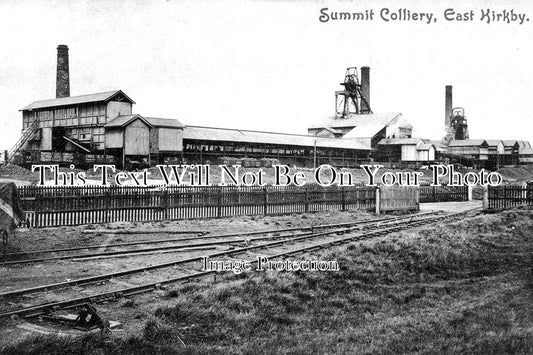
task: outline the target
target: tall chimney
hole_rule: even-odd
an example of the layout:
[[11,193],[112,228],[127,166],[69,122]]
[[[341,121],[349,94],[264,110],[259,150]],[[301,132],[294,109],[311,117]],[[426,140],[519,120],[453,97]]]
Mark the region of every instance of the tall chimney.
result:
[[68,46],[64,45],[58,45],[57,50],[57,65],[56,88],[56,98],[66,97],[70,96],[69,71]]
[[370,109],[370,67],[366,66],[362,67],[361,68],[361,89],[363,97],[365,98],[368,104],[368,109]]
[[445,128],[447,133],[450,128],[451,128],[451,124],[452,106],[453,105],[452,100],[452,86],[448,84],[445,88]]

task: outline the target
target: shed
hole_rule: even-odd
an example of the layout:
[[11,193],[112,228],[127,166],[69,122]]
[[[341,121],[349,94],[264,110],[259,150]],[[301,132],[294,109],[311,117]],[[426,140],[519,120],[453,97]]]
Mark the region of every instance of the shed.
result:
[[184,125],[176,119],[145,117],[146,120],[151,124],[153,128],[150,132],[150,150],[151,154],[170,153],[182,152],[183,148],[183,133]]
[[378,150],[383,154],[378,154],[381,156],[388,156],[390,160],[408,162],[418,161],[418,147],[424,144],[423,140],[419,138],[401,138],[399,139],[382,139],[378,144]]
[[426,143],[419,145],[417,148],[417,154],[418,152],[417,160],[420,161],[434,161],[435,157],[436,149],[434,145],[430,143]]
[[130,156],[148,156],[150,152],[149,145],[150,130],[152,129],[153,125],[140,115],[136,114],[134,115],[129,115],[119,116],[108,123],[104,126],[105,130],[105,149],[122,149],[123,155]]

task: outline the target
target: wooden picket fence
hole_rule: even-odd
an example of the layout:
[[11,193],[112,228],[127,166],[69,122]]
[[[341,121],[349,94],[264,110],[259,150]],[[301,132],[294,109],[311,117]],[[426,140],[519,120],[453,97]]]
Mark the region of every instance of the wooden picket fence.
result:
[[499,209],[523,205],[533,205],[533,184],[529,184],[527,187],[517,186],[504,186],[488,187],[488,209]]
[[379,212],[406,211],[419,211],[419,188],[415,186],[382,186],[380,189],[379,208]]
[[421,185],[419,191],[419,203],[436,202],[453,202],[468,201],[469,197],[468,194],[468,186],[437,186]]
[[20,186],[19,191],[29,227],[33,228],[128,221],[151,221],[174,220],[250,215],[267,215],[334,210],[361,209],[370,210],[375,209],[376,189],[372,187],[321,187],[317,185],[308,185],[303,188],[291,187],[221,187],[217,186],[201,187],[168,186],[138,187],[72,186],[68,187],[56,186]]

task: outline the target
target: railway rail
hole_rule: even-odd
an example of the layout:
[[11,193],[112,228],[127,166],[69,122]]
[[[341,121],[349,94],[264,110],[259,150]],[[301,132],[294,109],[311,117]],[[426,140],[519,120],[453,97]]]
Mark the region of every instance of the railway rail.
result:
[[[283,250],[267,256],[271,259],[280,258],[304,252],[323,249],[357,240],[357,241],[384,235],[404,229],[418,226],[458,216],[468,211],[463,211],[455,213],[442,215],[432,213],[428,213],[390,218],[362,221],[358,224],[354,223],[343,226],[339,224],[318,226],[313,227],[311,232],[301,233],[278,240],[208,254],[201,257],[194,257],[178,260],[173,262],[154,265],[54,284],[45,285],[1,293],[0,298],[8,299],[29,294],[57,289],[64,289],[70,287],[104,282],[111,279],[152,270],[156,270],[178,265],[189,264],[200,261],[205,257],[213,258],[222,257],[229,257],[263,249],[271,251],[290,244],[297,246],[289,250]],[[68,309],[77,307],[87,302],[99,302],[152,291],[168,284],[184,282],[214,274],[216,271],[195,271],[187,274],[156,281],[93,294],[88,296],[78,297],[57,301],[43,303],[1,312],[0,317],[15,316],[30,317],[61,309]],[[322,241],[318,243],[305,245],[309,240],[321,237],[329,236],[330,240]],[[352,233],[361,227],[361,223],[367,227],[373,226],[372,230],[363,229]],[[350,232],[348,236],[339,236]]]
[[[286,238],[290,236],[276,234],[298,231],[303,231],[310,230],[312,234],[314,231],[323,229],[353,226],[369,227],[381,223],[389,223],[397,220],[412,217],[399,216],[395,217],[378,218],[337,224],[327,224],[312,226],[296,227],[281,229],[275,229],[251,232],[210,235],[203,233],[199,236],[192,237],[165,239],[138,241],[125,243],[103,244],[78,247],[40,250],[33,250],[6,254],[6,259],[9,259],[24,255],[34,255],[86,250],[97,249],[122,248],[141,245],[160,244],[168,243],[172,245],[126,250],[102,251],[95,253],[85,253],[36,258],[7,260],[5,261],[0,261],[0,266],[5,266],[62,260],[92,258],[106,256],[131,256],[137,254],[145,254],[155,252],[212,246],[227,244],[259,241],[264,240]],[[174,245],[174,243],[180,243],[207,239],[229,239],[221,241]],[[252,238],[234,239],[229,238],[244,236],[248,237],[262,234],[275,234],[270,236]],[[424,212],[416,214],[416,216],[421,216],[433,214],[435,212]],[[149,231],[143,231],[142,234],[153,234]],[[173,234],[177,231],[167,231],[168,234]],[[184,230],[177,233],[183,234]]]
[[[97,282],[105,281],[113,278],[136,274],[189,263],[201,260],[202,257],[193,257],[191,258],[181,259],[170,262],[157,264],[90,277],[70,281],[38,286],[30,288],[0,293],[0,297],[8,297],[61,288],[71,286],[79,286]],[[313,230],[318,230],[339,227],[343,231],[354,229],[359,227],[374,228],[387,224],[396,223],[403,221],[410,221],[417,218],[435,214],[435,212],[426,212],[426,213],[388,218],[372,219],[332,225],[330,224],[310,227],[312,232],[305,232],[290,236],[286,236],[286,240],[300,240],[311,239],[320,236],[337,233],[335,229],[328,232],[316,233]],[[300,230],[300,228],[287,228],[265,231],[263,233],[279,232]],[[249,233],[238,233],[221,235],[225,237],[239,235],[254,235],[261,232],[257,231]],[[267,247],[281,244],[274,242],[261,244],[258,247]],[[240,249],[236,249],[231,252],[236,254]],[[237,243],[234,239],[231,243]],[[282,240],[281,245],[286,241]],[[226,240],[220,243],[225,244]]]

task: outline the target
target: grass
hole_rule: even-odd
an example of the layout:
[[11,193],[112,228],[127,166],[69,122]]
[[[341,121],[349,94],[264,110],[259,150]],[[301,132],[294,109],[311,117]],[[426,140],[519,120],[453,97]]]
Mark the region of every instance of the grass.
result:
[[99,335],[79,338],[36,337],[0,351],[6,354],[162,354],[185,353],[201,354],[262,353],[293,353],[297,354],[330,353],[364,354],[431,353],[525,354],[533,353],[533,311],[531,307],[533,292],[533,278],[531,273],[533,245],[530,239],[533,222],[533,210],[515,210],[426,227],[336,249],[319,256],[324,260],[337,260],[342,270],[334,273],[303,272],[232,276],[217,284],[189,283],[169,292],[173,302],[170,306],[160,307],[146,324],[142,334],[125,338],[102,339]]

